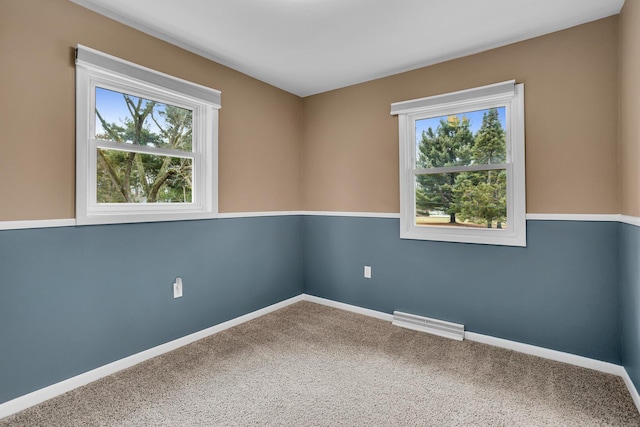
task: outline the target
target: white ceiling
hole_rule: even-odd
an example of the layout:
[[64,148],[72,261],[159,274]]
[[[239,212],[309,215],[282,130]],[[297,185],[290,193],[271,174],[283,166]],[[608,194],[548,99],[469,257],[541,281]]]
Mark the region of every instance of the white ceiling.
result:
[[500,46],[570,27],[619,13],[625,0],[70,0],[83,6],[299,96],[306,96],[362,82]]

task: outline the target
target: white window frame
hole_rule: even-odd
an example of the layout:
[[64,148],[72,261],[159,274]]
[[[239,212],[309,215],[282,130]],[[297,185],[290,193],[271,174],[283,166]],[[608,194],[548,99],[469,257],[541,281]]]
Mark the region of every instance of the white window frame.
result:
[[[394,103],[391,106],[391,115],[398,115],[399,124],[400,168],[400,238],[409,239],[516,246],[526,246],[526,202],[525,177],[524,84],[516,84],[514,80],[491,85],[435,96]],[[437,168],[439,173],[472,171],[473,170],[505,169],[507,173],[507,229],[490,228],[469,228],[445,226],[417,226],[415,222],[416,214],[415,187],[415,176],[426,171],[416,168],[416,120],[450,115],[505,106],[506,114],[506,163],[499,165],[475,165]]]
[[[76,221],[77,225],[163,221],[215,218],[218,211],[217,193],[218,121],[218,111],[221,107],[219,91],[167,75],[83,46],[78,44],[76,52]],[[97,203],[97,152],[99,148],[192,159],[193,171],[192,202],[186,203]],[[96,139],[95,87],[132,95],[191,110],[193,119],[191,152],[153,147],[137,146]]]

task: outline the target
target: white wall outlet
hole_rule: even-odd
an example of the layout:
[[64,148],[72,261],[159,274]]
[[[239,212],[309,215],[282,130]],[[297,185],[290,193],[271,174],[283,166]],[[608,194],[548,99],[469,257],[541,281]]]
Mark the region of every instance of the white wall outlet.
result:
[[182,286],[183,288],[182,280],[179,276],[173,284],[173,290],[174,298],[178,298],[183,296],[183,291]]
[[371,266],[364,266],[364,277],[370,280],[372,271]]

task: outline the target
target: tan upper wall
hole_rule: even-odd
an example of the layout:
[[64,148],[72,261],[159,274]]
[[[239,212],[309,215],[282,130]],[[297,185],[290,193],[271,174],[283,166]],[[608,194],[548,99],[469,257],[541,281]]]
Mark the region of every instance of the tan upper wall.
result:
[[[531,213],[619,213],[620,203],[617,166],[618,78],[618,17],[614,17],[460,59],[302,99],[108,19],[65,0],[0,1],[0,166],[0,221],[74,217],[75,136],[73,47],[79,43],[154,69],[221,90],[223,107],[220,113],[219,192],[220,211],[317,210],[399,212],[397,118],[389,114],[390,103],[512,79],[526,84],[527,211]],[[636,130],[639,91],[637,75],[640,68],[638,33],[638,5],[628,1],[622,16],[621,62],[622,110],[622,187],[623,213],[640,215],[639,176],[635,163],[640,147]]]
[[471,56],[309,97],[304,99],[303,206],[306,210],[399,212],[398,149],[398,119],[389,114],[391,103],[464,89],[513,79],[525,84],[526,138],[527,213],[619,213],[619,203],[617,177],[618,65],[618,20],[616,16]]
[[627,215],[640,216],[640,167],[638,166],[640,157],[640,3],[636,0],[626,0],[620,16],[620,165],[621,213]]
[[24,220],[74,218],[75,158],[75,120],[73,48],[79,43],[156,70],[223,91],[219,138],[219,204],[221,212],[285,210],[299,210],[301,206],[301,174],[302,102],[300,98],[103,17],[65,0],[0,1],[0,201],[0,220]]

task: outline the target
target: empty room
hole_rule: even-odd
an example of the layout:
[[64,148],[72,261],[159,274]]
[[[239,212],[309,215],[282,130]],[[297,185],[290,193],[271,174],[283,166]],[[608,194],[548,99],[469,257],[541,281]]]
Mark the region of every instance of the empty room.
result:
[[242,0],[0,0],[0,426],[297,426],[640,425],[640,2],[636,0]]

